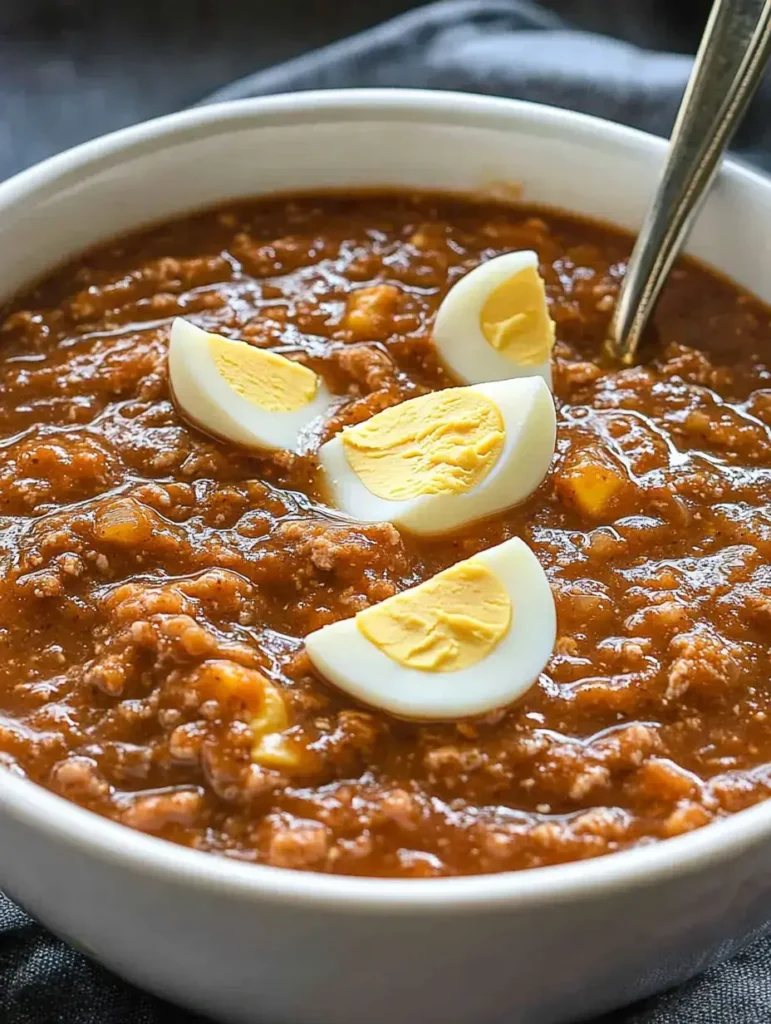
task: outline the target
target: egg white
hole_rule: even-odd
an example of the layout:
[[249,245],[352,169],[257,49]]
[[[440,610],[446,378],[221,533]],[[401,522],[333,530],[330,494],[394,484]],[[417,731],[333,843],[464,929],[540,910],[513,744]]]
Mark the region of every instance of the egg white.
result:
[[453,672],[432,672],[405,667],[384,653],[360,632],[354,617],[329,625],[306,636],[305,644],[310,661],[323,677],[356,699],[402,718],[430,721],[443,721],[483,714],[506,706],[522,696],[537,680],[551,656],[556,638],[556,615],[553,595],[544,571],[535,555],[522,540],[515,538],[472,557],[471,561],[484,563],[500,579],[512,602],[512,621],[507,633],[485,657],[473,665]]
[[522,502],[539,486],[548,472],[556,443],[556,416],[553,398],[542,377],[528,377],[475,385],[470,389],[490,398],[499,410],[504,424],[505,436],[503,448],[495,465],[477,485],[464,493],[423,495],[405,500],[391,500],[379,497],[367,488],[348,462],[341,433],[320,447],[319,458],[333,504],[351,517],[365,522],[388,521],[420,535],[430,535],[448,532]]
[[492,346],[483,333],[480,321],[482,309],[490,295],[507,280],[529,267],[539,268],[539,259],[534,251],[524,250],[504,254],[480,264],[454,284],[443,300],[436,315],[433,332],[433,339],[441,360],[454,375],[465,383],[472,384],[535,375],[542,377],[548,386],[552,387],[551,358],[537,364],[519,364]]
[[[210,351],[208,333],[183,318],[176,318],[172,325],[168,357],[170,381],[174,398],[186,417],[206,432],[244,446],[277,449],[297,450],[302,432],[316,419],[329,410],[332,400],[324,383],[319,379],[317,392],[312,401],[301,408],[287,412],[269,411],[238,394],[220,373]],[[244,342],[224,339],[235,346],[248,344]]]

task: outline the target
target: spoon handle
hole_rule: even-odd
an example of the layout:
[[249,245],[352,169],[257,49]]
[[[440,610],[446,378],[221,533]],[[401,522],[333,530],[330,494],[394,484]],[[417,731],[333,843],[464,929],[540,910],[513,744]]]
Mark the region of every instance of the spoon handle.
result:
[[668,273],[682,246],[719,167],[720,160],[758,85],[771,52],[771,0],[715,0],[676,120],[664,173],[648,210],[632,254],[610,326],[608,349],[611,357],[629,366],[634,360],[639,341]]

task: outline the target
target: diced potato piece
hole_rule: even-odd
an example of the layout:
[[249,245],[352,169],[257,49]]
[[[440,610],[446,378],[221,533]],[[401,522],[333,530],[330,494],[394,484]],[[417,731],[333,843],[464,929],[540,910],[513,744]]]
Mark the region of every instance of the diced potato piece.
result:
[[355,340],[364,340],[368,339],[381,340],[388,336],[391,330],[391,322],[398,305],[400,293],[398,288],[393,285],[384,284],[356,290],[349,296],[345,325],[352,334]]
[[443,247],[446,239],[445,229],[440,225],[430,222],[425,222],[418,225],[415,231],[409,239],[409,244],[420,251],[426,251]]
[[261,713],[265,702],[264,695],[266,687],[275,688],[259,670],[244,667],[233,661],[220,659],[208,661],[202,665],[197,674],[196,680],[199,691],[204,699],[213,699],[223,704],[238,702],[250,713]]
[[300,766],[303,752],[282,734],[290,727],[290,720],[285,700],[279,688],[269,681],[259,670],[248,668],[227,660],[215,660],[204,664],[198,674],[198,685],[203,696],[211,697],[223,703],[235,701],[243,705],[249,715],[249,723],[254,741],[252,749],[252,760],[262,766],[286,771]]
[[557,494],[564,503],[573,507],[581,514],[589,519],[598,520],[605,518],[613,505],[628,487],[629,481],[622,467],[614,464],[604,454],[593,448],[585,448],[567,459],[555,483]]
[[302,758],[301,751],[285,737],[278,733],[272,733],[261,737],[255,743],[252,750],[252,760],[263,767],[286,771],[297,770],[301,765]]
[[151,513],[132,498],[124,498],[112,502],[98,512],[95,519],[95,535],[98,540],[126,547],[140,545],[149,539],[153,531],[153,518]]
[[290,769],[299,765],[300,753],[283,734],[290,724],[285,702],[278,688],[269,683],[264,688],[262,709],[260,714],[252,719],[250,723],[254,741],[252,752],[252,760],[264,767],[280,769]]
[[283,698],[277,687],[265,680],[263,688],[262,703],[259,715],[252,720],[251,725],[255,736],[263,736],[279,732],[289,727],[289,721],[285,703]]

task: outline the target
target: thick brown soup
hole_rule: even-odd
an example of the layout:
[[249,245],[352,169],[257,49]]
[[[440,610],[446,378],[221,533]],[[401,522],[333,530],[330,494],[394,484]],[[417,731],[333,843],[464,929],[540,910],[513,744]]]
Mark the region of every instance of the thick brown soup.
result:
[[[2,525],[0,759],[7,767],[104,816],[192,847],[265,864],[351,874],[414,877],[503,871],[590,857],[686,832],[768,797],[771,777],[771,326],[766,308],[702,269],[685,264],[672,276],[641,366],[618,372],[600,368],[600,346],[630,248],[629,237],[569,216],[426,196],[382,194],[256,201],[185,219],[94,251],[51,277],[0,315],[0,513]],[[524,247],[538,250],[557,327],[555,390],[559,411],[558,446],[550,476],[526,504],[448,538],[419,541],[388,524],[352,525],[321,506],[314,450],[337,431],[402,400],[453,383],[437,366],[431,342],[432,318],[448,287],[483,258]],[[514,535],[529,543],[548,573],[558,607],[558,641],[547,671],[514,707],[485,719],[438,726],[405,723],[359,706],[313,675],[302,641],[308,632],[394,594],[458,560]],[[179,418],[170,398],[165,361],[170,323],[178,313],[213,331],[293,354],[321,373],[341,399],[306,455],[249,453],[206,436]],[[252,759],[254,708],[275,688],[290,722],[282,769]]]

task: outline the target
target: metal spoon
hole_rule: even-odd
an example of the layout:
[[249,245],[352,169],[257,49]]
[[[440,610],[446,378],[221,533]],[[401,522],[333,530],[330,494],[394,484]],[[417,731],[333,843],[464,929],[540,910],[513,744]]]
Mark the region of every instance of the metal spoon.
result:
[[607,349],[611,357],[625,365],[632,365],[641,337],[663,285],[715,177],[724,152],[761,79],[771,52],[771,0],[715,0],[674,127],[666,165],[634,248],[610,326]]

